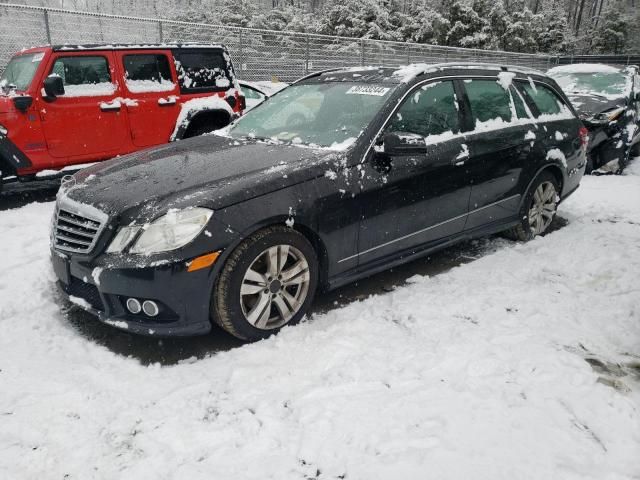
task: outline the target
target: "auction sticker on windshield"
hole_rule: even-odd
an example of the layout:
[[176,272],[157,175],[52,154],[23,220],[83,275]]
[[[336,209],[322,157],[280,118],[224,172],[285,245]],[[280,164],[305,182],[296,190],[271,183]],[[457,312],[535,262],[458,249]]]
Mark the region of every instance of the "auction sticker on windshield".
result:
[[384,96],[390,89],[390,88],[371,85],[355,85],[345,92],[347,94],[369,95],[376,96]]

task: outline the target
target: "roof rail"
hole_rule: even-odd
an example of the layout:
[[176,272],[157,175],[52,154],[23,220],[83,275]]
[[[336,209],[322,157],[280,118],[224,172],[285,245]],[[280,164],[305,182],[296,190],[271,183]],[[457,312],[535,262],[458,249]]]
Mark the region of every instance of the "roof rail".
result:
[[337,68],[332,68],[323,70],[316,72],[310,73],[294,81],[292,84],[295,84],[308,79],[318,76],[323,75],[321,74],[342,70],[347,67],[335,67]]

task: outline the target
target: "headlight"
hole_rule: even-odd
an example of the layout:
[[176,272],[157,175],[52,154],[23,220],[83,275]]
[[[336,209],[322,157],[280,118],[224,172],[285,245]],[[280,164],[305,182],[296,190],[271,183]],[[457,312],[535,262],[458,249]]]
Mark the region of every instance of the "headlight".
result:
[[135,254],[150,254],[174,250],[186,245],[201,233],[214,211],[204,208],[197,207],[180,210],[170,210],[163,216],[151,223],[143,226],[127,226],[120,229],[107,250],[108,253],[121,252],[137,237],[129,251]]
[[612,110],[600,113],[591,118],[590,121],[593,123],[606,123],[611,122],[617,119],[626,109],[625,107],[620,107]]
[[0,134],[5,136],[8,135],[8,129],[1,124],[0,125]]
[[122,252],[131,242],[135,237],[142,227],[138,226],[131,226],[127,227],[121,227],[115,237],[112,241],[107,250],[107,253],[115,253]]

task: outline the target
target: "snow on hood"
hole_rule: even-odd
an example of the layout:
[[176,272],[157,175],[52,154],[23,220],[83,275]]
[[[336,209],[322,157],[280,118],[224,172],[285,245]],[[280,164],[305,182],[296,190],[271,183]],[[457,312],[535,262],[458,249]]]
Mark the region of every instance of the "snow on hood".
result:
[[[189,139],[107,161],[81,171],[74,176],[76,183],[61,193],[76,201],[94,206],[104,212],[117,215],[130,210],[139,218],[150,219],[159,212],[172,208],[192,206],[200,200],[212,208],[218,209],[246,198],[248,191],[257,196],[321,175],[326,169],[317,172],[313,167],[340,155],[336,153],[287,145],[269,145],[253,140],[238,140],[212,135],[207,135]],[[121,185],[129,185],[124,191]]]

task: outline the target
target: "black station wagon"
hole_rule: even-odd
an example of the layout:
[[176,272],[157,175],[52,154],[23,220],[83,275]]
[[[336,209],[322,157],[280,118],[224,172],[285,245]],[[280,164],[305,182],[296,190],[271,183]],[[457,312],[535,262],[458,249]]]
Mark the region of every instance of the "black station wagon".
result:
[[52,261],[61,288],[69,299],[115,327],[146,335],[190,335],[207,333],[215,322],[240,339],[261,339],[304,317],[318,289],[332,289],[465,239],[505,231],[518,240],[528,240],[547,231],[559,203],[577,188],[585,168],[586,133],[565,95],[553,80],[537,71],[502,66],[445,64],[387,68],[374,67],[333,70],[311,75],[281,91],[218,134],[192,139],[119,158],[81,171],[64,182],[57,199],[51,237]]

